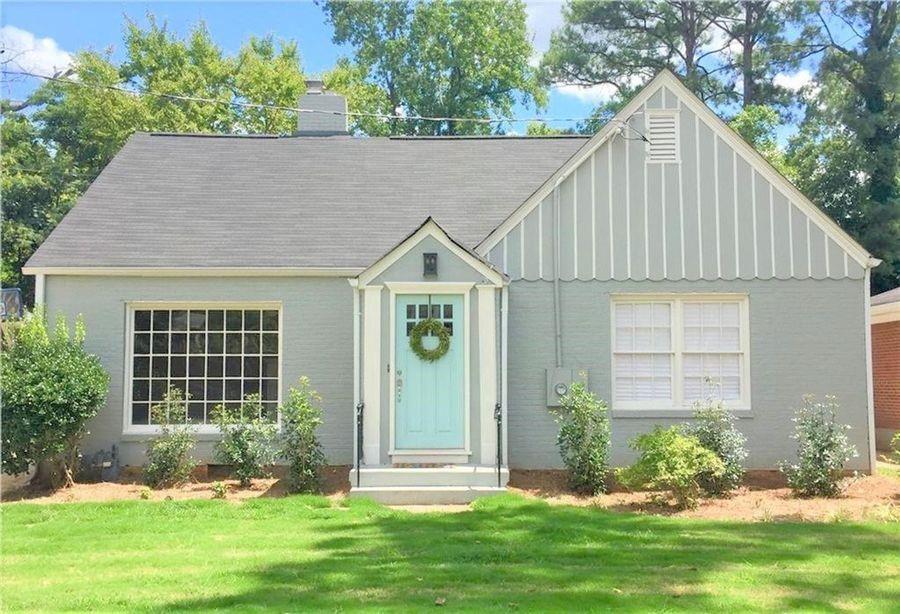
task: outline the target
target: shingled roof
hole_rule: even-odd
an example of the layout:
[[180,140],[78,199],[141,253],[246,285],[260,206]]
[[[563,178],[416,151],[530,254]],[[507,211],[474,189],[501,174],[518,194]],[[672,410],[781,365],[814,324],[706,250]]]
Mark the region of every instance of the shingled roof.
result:
[[473,248],[536,190],[558,168],[585,143],[582,137],[401,138],[309,137],[236,137],[135,133],[29,261],[29,268],[70,267],[366,267],[430,216],[460,243]]

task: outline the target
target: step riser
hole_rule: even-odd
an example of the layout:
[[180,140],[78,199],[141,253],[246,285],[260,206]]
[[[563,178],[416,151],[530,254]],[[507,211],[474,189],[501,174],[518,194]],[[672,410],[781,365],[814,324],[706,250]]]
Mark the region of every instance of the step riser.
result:
[[[466,486],[477,487],[497,487],[497,473],[428,472],[416,471],[380,471],[365,470],[360,472],[359,481],[360,486],[367,487],[389,487],[393,486],[410,487]],[[505,486],[509,478],[508,470],[502,470],[501,475],[500,485]],[[349,475],[350,485],[357,486],[357,476],[355,470],[351,470]]]
[[504,493],[506,489],[488,488],[476,489],[462,488],[449,488],[429,490],[425,489],[412,489],[400,490],[396,489],[366,488],[358,489],[354,487],[349,493],[351,497],[365,497],[387,505],[428,505],[467,504],[481,497],[491,496]]

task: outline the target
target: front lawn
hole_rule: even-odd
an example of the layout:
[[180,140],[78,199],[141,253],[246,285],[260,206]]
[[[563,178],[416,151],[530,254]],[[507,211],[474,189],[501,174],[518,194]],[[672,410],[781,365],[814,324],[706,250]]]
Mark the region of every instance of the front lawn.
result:
[[351,499],[346,507],[335,507],[328,499],[312,497],[265,498],[236,503],[225,501],[131,501],[72,504],[7,504],[3,506],[2,610],[165,610],[230,608],[290,611],[313,609],[434,609],[436,601],[451,609],[499,608],[589,610],[617,607],[633,610],[690,609],[694,610],[845,609],[886,612],[900,603],[900,523],[729,523],[626,514],[564,506],[509,495],[477,502],[472,512],[413,514]]

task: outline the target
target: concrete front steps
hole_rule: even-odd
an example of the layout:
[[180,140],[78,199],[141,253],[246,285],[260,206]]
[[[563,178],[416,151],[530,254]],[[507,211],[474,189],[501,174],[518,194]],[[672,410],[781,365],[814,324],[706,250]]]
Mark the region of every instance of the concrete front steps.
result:
[[397,505],[459,504],[468,503],[479,497],[503,493],[509,478],[508,468],[502,468],[498,488],[496,467],[479,465],[450,465],[442,467],[363,467],[360,471],[358,487],[356,469],[350,469],[349,476],[351,486],[350,497],[367,497],[384,504]]

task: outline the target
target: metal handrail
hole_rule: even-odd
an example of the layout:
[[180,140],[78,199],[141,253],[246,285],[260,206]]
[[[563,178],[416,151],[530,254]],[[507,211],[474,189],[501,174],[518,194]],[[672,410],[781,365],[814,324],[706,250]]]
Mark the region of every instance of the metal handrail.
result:
[[501,487],[502,451],[502,407],[500,402],[495,404],[494,416],[497,426],[497,456],[496,460],[497,472],[497,485],[499,489]]
[[357,488],[360,487],[360,468],[363,446],[363,422],[364,402],[359,402],[356,407],[356,420],[357,436],[356,457],[355,461],[356,467],[356,476]]

